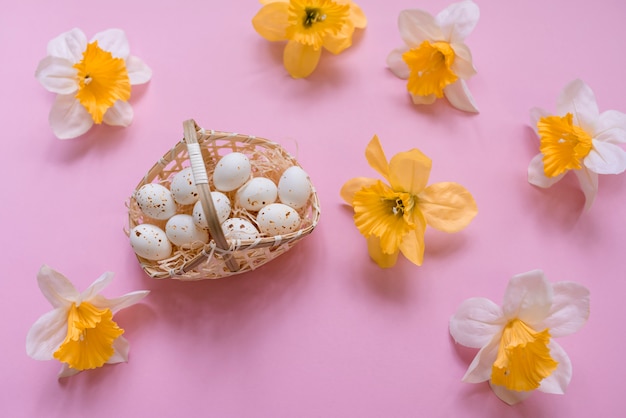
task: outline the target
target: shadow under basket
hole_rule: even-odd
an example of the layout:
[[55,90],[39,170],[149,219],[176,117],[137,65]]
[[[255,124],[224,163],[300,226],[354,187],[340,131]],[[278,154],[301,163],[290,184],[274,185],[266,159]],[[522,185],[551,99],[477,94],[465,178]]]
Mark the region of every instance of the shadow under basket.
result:
[[[320,210],[318,198],[314,186],[305,207],[297,210],[301,220],[299,230],[286,234],[272,237],[260,235],[257,239],[227,240],[222,230],[211,196],[211,190],[215,190],[212,179],[216,164],[223,156],[232,152],[243,153],[249,158],[252,169],[252,177],[265,177],[277,184],[283,172],[291,166],[299,166],[298,162],[278,144],[259,137],[202,129],[191,119],[183,123],[184,137],[153,166],[139,183],[128,203],[129,217],[129,231],[141,223],[148,223],[165,229],[166,220],[157,220],[149,217],[142,212],[135,198],[136,192],[145,184],[154,183],[169,187],[173,177],[187,167],[191,167],[201,203],[208,222],[209,232],[209,243],[197,242],[180,246],[172,245],[173,253],[167,258],[156,262],[136,255],[141,267],[150,277],[161,279],[169,278],[188,281],[219,278],[247,272],[261,266],[284,253],[313,231],[319,220]],[[224,192],[230,199],[232,206],[231,216],[244,218],[256,225],[255,213],[240,207],[233,192]],[[191,214],[193,205],[177,205],[177,214]]]

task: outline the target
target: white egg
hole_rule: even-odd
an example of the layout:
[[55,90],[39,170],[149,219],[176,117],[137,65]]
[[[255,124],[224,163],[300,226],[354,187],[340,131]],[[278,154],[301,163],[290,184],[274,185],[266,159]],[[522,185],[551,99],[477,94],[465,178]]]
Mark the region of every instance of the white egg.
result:
[[193,176],[191,167],[187,167],[178,172],[172,179],[170,186],[170,190],[173,197],[176,202],[182,205],[189,205],[195,203],[198,199],[198,193]]
[[140,224],[133,228],[130,232],[129,236],[131,245],[136,254],[139,256],[149,260],[161,260],[170,256],[172,251],[172,246],[165,233],[162,229],[154,225],[148,224]]
[[306,172],[298,166],[293,166],[284,171],[280,179],[278,185],[278,194],[280,202],[290,206],[295,209],[300,209],[306,206],[307,203],[312,192],[312,188],[310,180]]
[[173,244],[180,246],[197,242],[208,242],[208,234],[206,230],[198,228],[195,224],[193,217],[191,215],[183,214],[177,214],[170,218],[167,222],[165,229],[167,237]]
[[135,194],[135,199],[143,213],[152,218],[162,220],[167,219],[174,215],[177,209],[176,204],[169,189],[159,184],[153,183],[149,183],[142,186]]
[[249,160],[246,155],[238,152],[233,152],[228,154],[227,154],[218,161],[213,173],[213,183],[216,189],[225,192],[232,191],[243,185],[249,178],[251,174],[251,165]]
[[266,206],[259,211],[256,220],[259,228],[261,232],[270,236],[283,235],[296,231],[299,229],[301,222],[300,216],[296,210],[289,206],[281,203],[275,203]]
[[250,211],[258,211],[263,207],[276,201],[277,197],[277,186],[272,180],[261,177],[255,177],[242,186],[237,190],[236,197],[238,203],[244,208]]
[[234,240],[238,239],[242,240],[249,239],[254,239],[258,237],[258,231],[254,225],[246,219],[238,218],[230,218],[225,221],[222,225],[222,229],[224,234],[227,239]]
[[[211,194],[214,206],[216,210],[220,224],[224,222],[230,216],[231,210],[231,203],[228,197],[224,194],[214,190]],[[202,203],[199,201],[194,205],[193,212],[193,219],[197,227],[203,229],[208,229],[207,221],[202,207]]]

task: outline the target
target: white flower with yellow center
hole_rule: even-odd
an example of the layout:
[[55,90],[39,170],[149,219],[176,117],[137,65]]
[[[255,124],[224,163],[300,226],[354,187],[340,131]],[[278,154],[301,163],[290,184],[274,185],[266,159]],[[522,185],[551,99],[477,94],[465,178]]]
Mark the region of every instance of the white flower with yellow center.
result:
[[50,302],[54,309],[40,317],[28,332],[26,343],[27,354],[37,360],[48,360],[57,359],[63,363],[59,378],[73,375],[83,370],[97,368],[107,364],[113,364],[128,361],[129,342],[122,336],[124,331],[112,320],[112,316],[117,312],[136,303],[147,295],[149,291],[135,291],[114,299],[108,299],[99,294],[112,280],[113,273],[107,272],[90,285],[84,292],[79,293],[68,279],[44,264],[37,275],[38,284],[43,294]]
[[575,333],[584,325],[589,315],[589,291],[581,285],[571,282],[558,282],[550,285],[540,269],[512,277],[507,287],[502,308],[486,298],[475,297],[465,300],[450,321],[450,333],[456,342],[468,347],[480,349],[463,378],[466,383],[477,383],[488,381],[495,394],[506,403],[513,404],[525,399],[535,390],[555,394],[563,394],[572,377],[572,366],[569,358],[561,346],[551,339]]
[[61,139],[75,138],[87,132],[94,124],[104,123],[116,126],[129,126],[133,118],[133,109],[128,103],[131,93],[131,85],[141,84],[149,81],[152,73],[149,67],[138,58],[130,55],[129,44],[123,31],[119,29],[110,29],[96,34],[89,43],[84,33],[78,29],[74,29],[51,40],[47,47],[47,57],[40,61],[35,76],[47,90],[58,94],[49,115],[49,121],[55,135]]
[[626,151],[619,146],[626,143],[626,114],[611,109],[600,114],[594,94],[590,87],[581,80],[574,80],[563,89],[557,101],[557,116],[539,108],[531,109],[531,123],[540,139],[540,153],[533,158],[528,169],[528,181],[537,187],[547,188],[559,181],[568,171],[573,171],[577,176],[586,199],[585,210],[590,208],[596,196],[598,188],[598,174],[618,174],[626,171]]
[[432,104],[439,98],[446,97],[453,106],[462,111],[478,113],[478,109],[465,82],[477,72],[473,65],[471,51],[463,41],[472,32],[479,19],[479,7],[469,0],[450,5],[434,17],[421,9],[404,10],[400,12],[398,23],[400,34],[406,45],[391,52],[387,59],[387,65],[396,76],[407,80],[407,89],[415,104]]

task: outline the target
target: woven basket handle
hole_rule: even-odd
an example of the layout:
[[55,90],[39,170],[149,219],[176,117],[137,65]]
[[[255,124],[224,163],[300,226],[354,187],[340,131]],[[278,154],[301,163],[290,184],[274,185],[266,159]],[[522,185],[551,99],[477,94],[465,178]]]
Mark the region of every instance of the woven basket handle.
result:
[[[198,142],[197,135],[198,126],[194,120],[191,119],[183,122],[185,143],[186,142],[194,180],[199,194],[199,199],[206,217],[209,230],[211,236],[215,242],[216,246],[223,250],[229,249],[229,245],[224,235],[211,195],[211,191],[209,187],[209,183],[204,161],[202,157],[200,145]],[[234,272],[239,270],[239,265],[230,253],[223,254],[225,263],[230,271]]]

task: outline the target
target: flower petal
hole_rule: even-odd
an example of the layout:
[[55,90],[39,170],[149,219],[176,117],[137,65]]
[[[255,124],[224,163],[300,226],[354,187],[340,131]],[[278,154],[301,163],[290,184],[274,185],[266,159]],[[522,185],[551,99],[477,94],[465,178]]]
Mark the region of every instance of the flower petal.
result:
[[113,272],[105,272],[89,286],[86,290],[81,293],[80,297],[80,301],[90,301],[104,289],[112,281],[114,274]]
[[53,360],[53,354],[59,347],[64,340],[67,334],[67,309],[60,307],[43,314],[33,325],[28,332],[26,339],[26,351],[29,356],[36,360]]
[[600,141],[614,143],[626,143],[626,114],[613,110],[609,110],[602,113],[596,121],[594,132],[594,138]]
[[93,124],[93,120],[91,116],[88,112],[73,95],[57,95],[49,115],[49,122],[55,135],[60,139],[68,139],[77,137],[87,132]]
[[134,291],[113,299],[108,299],[101,295],[97,295],[93,297],[90,301],[94,306],[101,309],[105,309],[107,308],[111,310],[113,314],[117,313],[119,311],[135,304],[148,295],[150,291]]
[[340,195],[347,204],[352,205],[355,193],[363,187],[371,185],[377,181],[376,179],[362,177],[358,177],[349,180],[343,185],[340,191]]
[[410,74],[410,68],[403,59],[402,56],[408,49],[406,48],[397,48],[392,51],[388,56],[386,61],[387,65],[392,72],[398,77],[402,79],[408,79]]
[[598,188],[598,174],[589,170],[583,166],[583,168],[574,171],[578,179],[585,197],[585,203],[584,210],[589,210],[595,200],[597,194]]
[[458,80],[444,88],[444,94],[452,106],[462,111],[473,113],[479,113],[479,110],[476,105],[472,95],[463,79],[458,79]]
[[413,103],[417,105],[426,105],[431,104],[435,102],[437,98],[435,94],[431,94],[427,96],[422,96],[410,93],[411,98]]
[[543,159],[543,154],[539,153],[531,161],[528,168],[528,181],[529,183],[542,188],[548,188],[557,182],[562,179],[566,172],[563,173],[555,177],[548,177],[545,175]]
[[542,327],[548,328],[552,337],[556,338],[571,334],[579,330],[586,322],[589,316],[590,309],[589,290],[585,287],[577,283],[564,281],[553,284],[553,302],[547,317],[542,323]]
[[42,85],[50,92],[61,94],[70,94],[74,92],[78,89],[77,78],[77,71],[73,66],[71,62],[65,59],[52,56],[49,56],[40,61],[35,73],[35,76]]
[[324,48],[333,54],[338,54],[352,45],[352,37],[355,27],[349,22],[342,26],[341,31],[336,35],[328,35],[324,37],[323,46]]
[[253,17],[252,22],[254,29],[264,38],[269,41],[282,41],[287,39],[287,27],[289,26],[288,17],[289,2],[267,2],[265,6],[261,8],[257,14]]
[[121,100],[117,100],[114,105],[107,109],[103,117],[103,122],[108,125],[115,126],[120,126],[127,127],[132,123],[134,115],[133,109],[131,105],[127,102]]
[[480,383],[489,380],[491,377],[493,363],[496,361],[500,337],[500,333],[498,333],[489,343],[479,350],[462,379],[463,382],[470,383]]
[[428,225],[445,232],[456,232],[461,230],[467,226],[476,215],[478,211],[475,200],[468,190],[456,183],[450,182],[441,182],[426,187],[418,196],[419,208],[425,218]]
[[97,41],[100,48],[111,53],[113,57],[125,59],[130,55],[130,49],[128,41],[124,31],[120,29],[113,28],[97,33],[90,42]]
[[553,298],[553,291],[551,285],[546,279],[544,273],[540,270],[535,270],[514,276],[510,280],[505,292],[503,303],[503,310],[504,314],[507,319],[518,318],[527,324],[532,327],[546,318],[550,311]]
[[367,26],[367,20],[366,16],[360,7],[354,2],[350,0],[350,13],[349,18],[353,25],[357,28],[362,29]]
[[77,374],[81,372],[81,370],[74,369],[70,367],[67,363],[62,363],[62,367],[57,376],[58,379],[69,377]]
[[505,324],[502,309],[496,304],[488,299],[480,297],[476,297],[465,300],[451,318],[449,326],[450,333],[456,342],[464,346],[474,348],[480,348],[486,345],[492,340],[494,336],[500,332]]
[[559,344],[552,339],[548,345],[550,349],[550,355],[558,364],[556,370],[549,376],[542,380],[538,389],[540,392],[555,394],[564,394],[572,376],[572,364],[567,354]]
[[[538,123],[541,118],[544,117],[550,116],[549,112],[543,109],[538,107],[535,107],[530,109],[530,114],[531,126],[535,133],[539,136],[538,129]],[[543,164],[542,162],[541,169],[543,172]]]
[[470,49],[463,43],[454,43],[450,45],[454,51],[455,57],[454,61],[450,69],[461,79],[466,80],[470,78],[477,73],[477,72],[474,66]]
[[366,159],[370,166],[376,170],[384,178],[389,182],[389,165],[385,154],[379,139],[375,134],[366,147],[365,154]]
[[569,113],[573,113],[575,122],[587,132],[593,132],[593,122],[599,118],[599,111],[594,94],[590,87],[581,80],[578,79],[568,83],[560,94],[557,100],[557,111],[562,115]]
[[584,165],[590,170],[598,174],[618,174],[624,172],[626,169],[626,151],[619,146],[612,143],[599,141],[594,138],[592,140],[592,149],[584,160]]
[[410,261],[417,266],[421,266],[423,262],[425,246],[424,239],[426,223],[422,215],[418,212],[416,212],[412,220],[416,227],[414,230],[403,236],[399,248],[402,254]]
[[113,343],[114,354],[107,360],[106,364],[115,364],[128,361],[128,355],[130,346],[128,340],[122,336],[119,336]]
[[47,55],[65,59],[69,61],[73,64],[79,62],[83,57],[83,52],[85,51],[87,44],[87,39],[84,33],[79,29],[75,28],[58,36],[50,41],[47,46]]
[[372,235],[367,239],[368,252],[373,261],[375,261],[379,267],[384,268],[388,268],[392,267],[396,264],[399,252],[397,251],[392,254],[387,254],[383,253],[380,238]]
[[492,390],[497,397],[509,405],[514,405],[526,399],[531,395],[533,391],[516,391],[510,390],[502,386],[496,385],[491,383],[490,380],[489,384]]
[[405,43],[410,48],[418,47],[424,40],[435,41],[445,40],[443,34],[434,17],[425,11],[418,9],[403,10],[399,13],[398,24],[400,34]]
[[432,160],[416,148],[408,151],[399,153],[393,156],[389,162],[389,181],[392,187],[396,191],[402,191],[411,193],[413,195],[417,195],[424,190],[427,184],[432,165]]
[[480,17],[480,12],[478,6],[471,1],[467,0],[452,4],[436,15],[435,20],[440,27],[446,39],[452,42],[462,42],[474,29]]
[[141,59],[135,56],[129,56],[126,60],[126,67],[127,71],[130,81],[131,85],[143,84],[147,82],[151,79],[152,73],[151,68],[146,65]]
[[74,286],[65,276],[46,265],[43,265],[38,272],[37,277],[38,285],[45,298],[51,303],[54,308],[64,307],[65,308],[73,302],[77,301],[79,297],[79,293]]
[[283,62],[286,69],[293,78],[304,78],[311,74],[317,66],[321,53],[321,49],[316,50],[311,46],[301,44],[295,41],[289,41],[284,49]]

